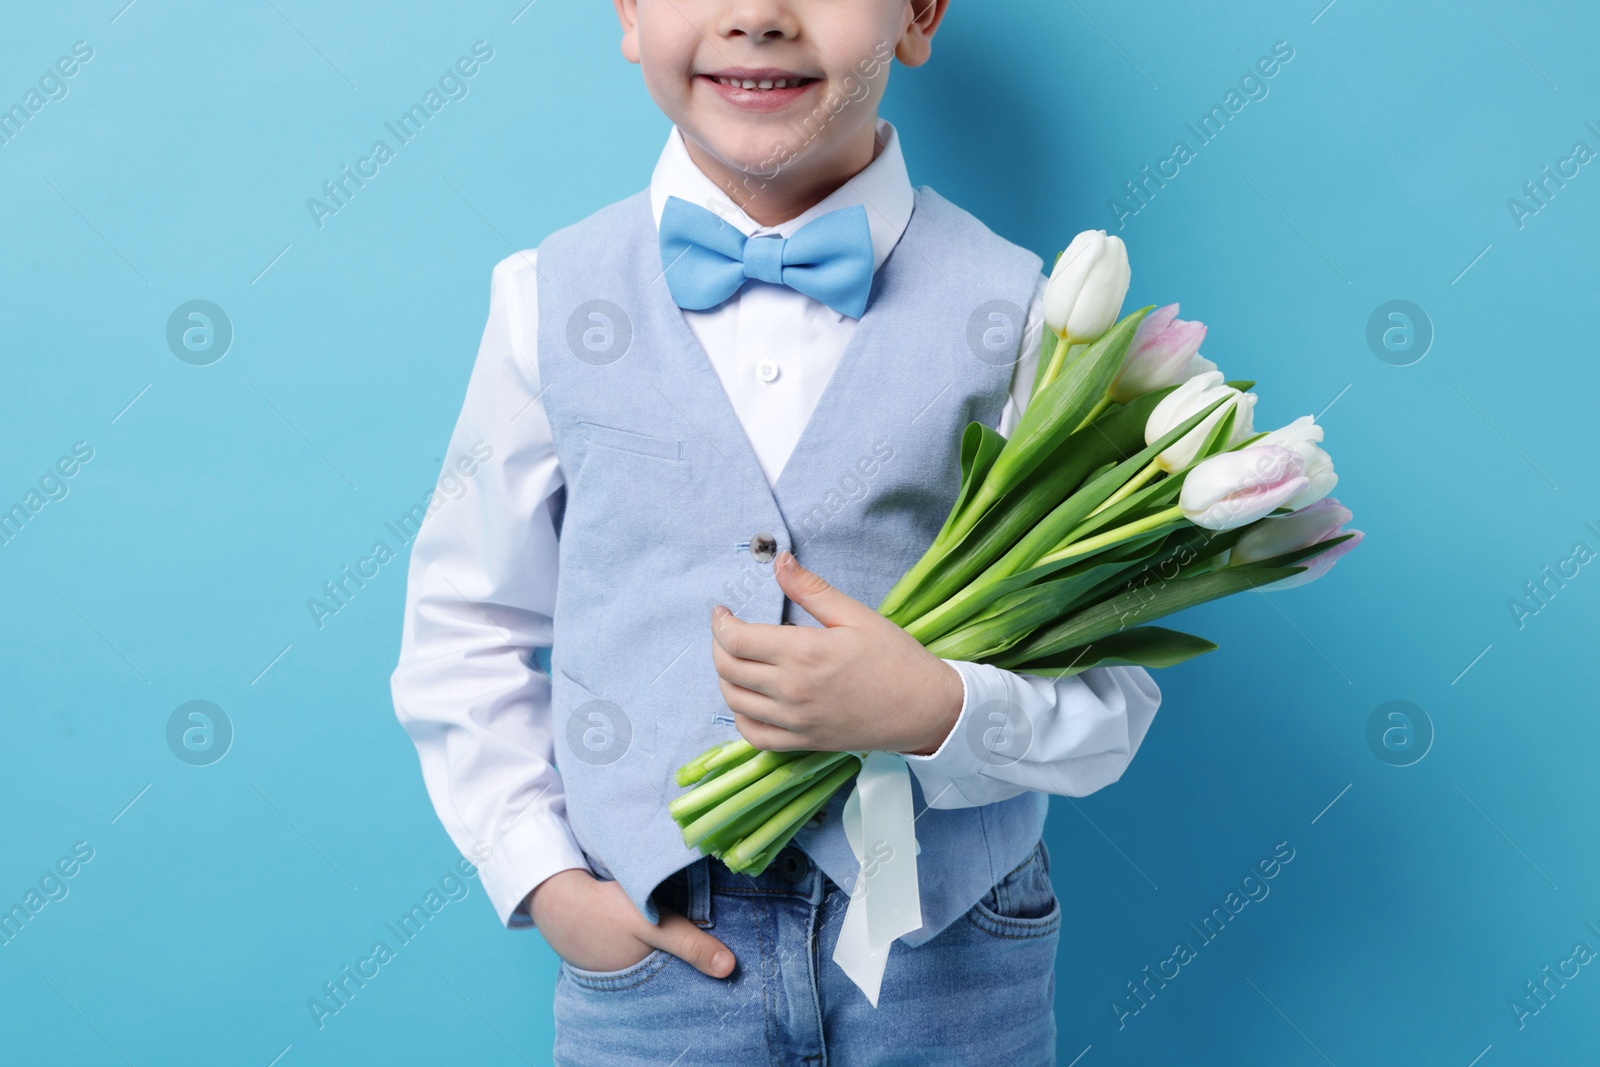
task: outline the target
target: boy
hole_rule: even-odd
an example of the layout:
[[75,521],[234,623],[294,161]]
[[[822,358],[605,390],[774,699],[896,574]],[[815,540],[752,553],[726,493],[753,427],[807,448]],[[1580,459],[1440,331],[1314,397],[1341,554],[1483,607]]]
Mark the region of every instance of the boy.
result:
[[[401,659],[392,679],[397,713],[417,745],[428,791],[453,842],[480,862],[483,885],[507,926],[537,926],[562,962],[555,1001],[557,1064],[1053,1063],[1053,962],[1061,917],[1041,836],[1048,793],[1081,796],[1120,778],[1146,734],[1160,695],[1142,668],[1098,668],[1061,680],[935,657],[872,609],[938,533],[960,486],[957,440],[969,420],[1011,431],[1033,384],[1043,289],[1040,261],[907,177],[894,128],[877,116],[891,57],[910,67],[925,63],[948,0],[615,0],[626,55],[675,126],[647,189],[496,265],[488,321],[450,451],[492,447],[468,498],[432,514],[412,548]],[[666,811],[676,767],[737,732],[761,748],[900,753],[912,769],[922,926],[891,947],[876,1008],[831,959],[862,866],[842,827],[843,791],[754,879],[688,849]]]

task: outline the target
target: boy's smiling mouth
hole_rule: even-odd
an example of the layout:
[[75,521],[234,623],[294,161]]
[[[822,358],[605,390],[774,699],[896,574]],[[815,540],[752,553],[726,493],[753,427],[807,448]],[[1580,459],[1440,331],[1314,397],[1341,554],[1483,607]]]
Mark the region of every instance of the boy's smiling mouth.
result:
[[818,78],[776,68],[730,68],[696,75],[696,80],[705,84],[722,99],[743,110],[756,111],[768,111],[777,110],[807,94],[812,86],[820,82]]

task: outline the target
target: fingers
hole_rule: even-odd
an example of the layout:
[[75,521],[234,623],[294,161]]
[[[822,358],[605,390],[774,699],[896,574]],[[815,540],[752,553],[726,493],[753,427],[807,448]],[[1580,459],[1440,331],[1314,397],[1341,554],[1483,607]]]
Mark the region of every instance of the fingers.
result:
[[686,917],[681,914],[658,908],[661,920],[658,927],[647,926],[641,937],[647,943],[682,959],[706,975],[716,978],[727,978],[735,967],[735,957],[724,943],[697,927]]
[[713,610],[711,624],[714,646],[739,659],[770,664],[778,663],[782,647],[781,642],[793,639],[791,634],[784,633],[780,625],[746,622],[719,604]]
[[725,703],[730,710],[782,728],[791,725],[784,719],[785,711],[780,702],[763,694],[751,691],[719,677],[719,689]]
[[714,668],[723,679],[745,689],[771,697],[778,697],[784,668],[771,661],[743,658],[724,645],[718,637],[714,636],[711,651]]
[[789,598],[809,613],[824,627],[848,624],[859,616],[863,610],[870,611],[865,605],[832,586],[821,576],[801,566],[791,553],[786,551],[779,554],[774,563],[774,575],[780,587]]
[[774,751],[789,751],[809,749],[816,746],[807,743],[805,738],[798,734],[752,717],[736,710],[734,716],[736,728],[744,739],[756,748]]

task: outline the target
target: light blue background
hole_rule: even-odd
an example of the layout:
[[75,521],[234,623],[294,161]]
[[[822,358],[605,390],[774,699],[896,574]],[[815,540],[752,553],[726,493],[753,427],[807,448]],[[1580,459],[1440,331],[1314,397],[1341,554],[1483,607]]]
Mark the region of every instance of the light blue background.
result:
[[[546,1063],[556,960],[536,934],[503,932],[476,883],[320,1032],[305,1003],[456,863],[389,702],[405,579],[394,561],[319,632],[304,605],[433,486],[476,349],[494,261],[644,184],[668,128],[619,52],[610,4],[557,0],[427,6],[113,1],[11,7],[0,43],[0,104],[9,105],[79,39],[95,56],[0,154],[4,348],[0,504],[9,508],[78,440],[95,456],[0,554],[6,736],[0,767],[0,902],[11,904],[79,840],[96,855],[0,955],[0,1020],[9,1062],[95,1064]],[[1207,353],[1233,376],[1262,380],[1261,425],[1319,411],[1366,544],[1318,586],[1204,608],[1187,621],[1224,650],[1160,676],[1166,700],[1144,748],[1120,784],[1080,801],[1056,800],[1047,834],[1064,909],[1057,1002],[1062,1064],[1552,1064],[1591,1058],[1600,1029],[1600,967],[1586,967],[1520,1030],[1508,1003],[1581,940],[1600,950],[1600,861],[1595,850],[1597,568],[1584,568],[1519,630],[1507,602],[1600,526],[1592,431],[1600,168],[1587,166],[1519,229],[1505,203],[1600,122],[1593,48],[1600,20],[1576,0],[1530,8],[1504,0],[1133,6],[1102,1],[990,4],[956,1],[928,69],[896,72],[884,113],[901,129],[912,174],[1045,256],[1083,227],[1116,226],[1106,201],[1186,132],[1278,40],[1295,58],[1121,230],[1135,263],[1130,306],[1172,300],[1213,327]],[[494,60],[321,231],[304,204],[480,38]],[[1110,1002],[1285,840],[1296,859],[1146,1007],[1120,1030]],[[163,734],[172,709],[193,698],[219,703],[237,730],[227,758],[200,769],[174,759]],[[225,307],[237,333],[226,359],[200,368],[173,358],[163,334],[173,308],[199,297]],[[1438,735],[1421,763],[1393,768],[1367,746],[1368,716],[1394,698],[1425,708]],[[1392,298],[1418,303],[1437,334],[1424,360],[1393,367],[1367,347],[1368,316]]]

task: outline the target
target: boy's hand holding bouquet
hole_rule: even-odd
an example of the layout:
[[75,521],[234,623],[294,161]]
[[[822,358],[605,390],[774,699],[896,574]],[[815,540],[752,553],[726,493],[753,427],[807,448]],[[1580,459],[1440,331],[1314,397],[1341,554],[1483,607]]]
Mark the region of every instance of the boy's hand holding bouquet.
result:
[[[677,784],[690,788],[669,805],[687,843],[738,871],[756,874],[839,789],[856,779],[844,819],[859,859],[866,841],[897,840],[914,856],[905,753],[926,754],[939,747],[961,712],[961,679],[943,659],[969,660],[1036,675],[1070,675],[1098,665],[1169,666],[1218,647],[1207,639],[1148,624],[1183,608],[1244,591],[1289,588],[1316,579],[1363,536],[1343,528],[1352,515],[1327,495],[1338,479],[1310,415],[1268,433],[1255,431],[1253,381],[1229,381],[1198,351],[1207,327],[1177,319],[1177,304],[1117,316],[1131,277],[1122,241],[1097,230],[1079,234],[1056,262],[1045,296],[1045,331],[1031,398],[1011,438],[974,421],[959,440],[963,484],[941,532],[875,611],[782,558],[775,570],[786,595],[813,615],[823,628],[748,624],[721,607],[713,611],[713,657],[741,737],[709,750],[679,770]],[[880,970],[891,939],[917,926],[915,863],[873,866],[875,900],[865,905],[854,937],[840,936],[841,964]],[[852,912],[866,895],[864,877],[853,894]]]

